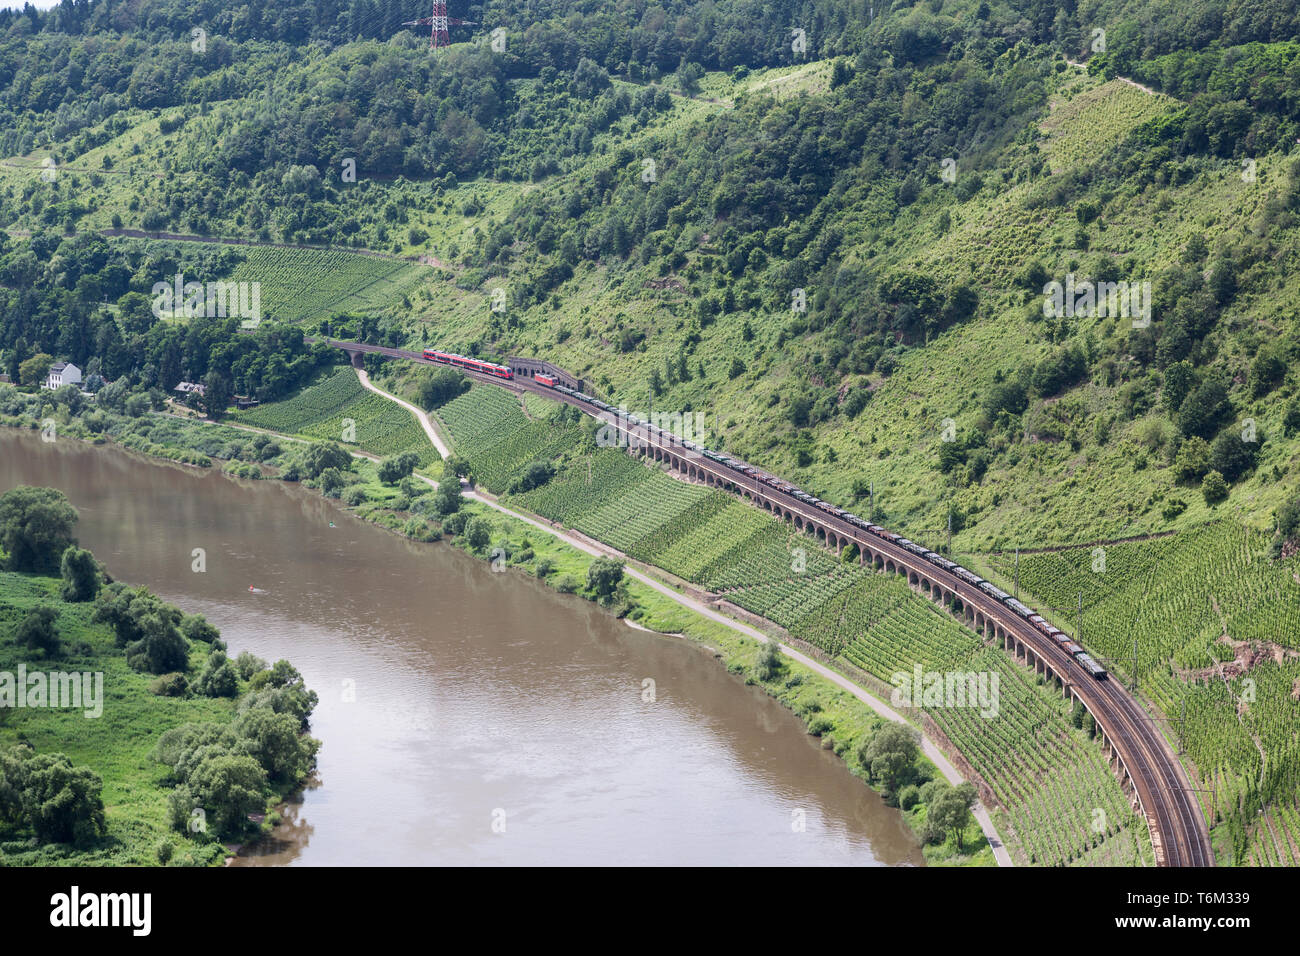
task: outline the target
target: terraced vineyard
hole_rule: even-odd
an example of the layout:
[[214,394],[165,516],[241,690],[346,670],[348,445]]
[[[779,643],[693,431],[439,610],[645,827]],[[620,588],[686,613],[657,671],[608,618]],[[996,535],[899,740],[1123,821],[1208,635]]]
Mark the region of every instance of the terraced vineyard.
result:
[[231,281],[261,282],[261,306],[264,317],[293,322],[343,313],[370,312],[394,305],[415,289],[430,272],[426,267],[410,262],[336,250],[294,249],[252,246],[239,248],[244,258],[229,277]]
[[351,368],[343,368],[290,399],[235,413],[231,419],[236,422],[316,439],[353,443],[371,453],[384,456],[410,451],[419,455],[422,466],[438,460],[438,456],[414,417],[406,410],[386,399],[365,389]]
[[863,572],[852,586],[803,619],[792,631],[798,636],[889,684],[897,673],[910,674],[918,663],[924,671],[971,673],[997,678],[996,713],[967,699],[964,706],[926,706],[921,708],[982,778],[1000,818],[999,825],[1022,863],[1054,865],[1074,864],[1102,854],[1117,865],[1135,865],[1139,851],[1152,860],[1144,823],[1134,815],[1100,751],[1083,732],[1069,728],[1069,707],[1059,694],[1037,682],[1036,678],[934,607],[918,601],[901,579]]
[[[503,493],[518,474],[531,462],[551,460],[574,446],[580,437],[580,428],[570,423],[559,423],[548,418],[525,416],[518,397],[512,393],[491,386],[477,386],[439,409],[436,413],[452,434],[454,453],[470,462],[476,482],[496,494]],[[529,414],[538,414],[532,409],[541,409],[534,403]],[[552,409],[560,407],[551,401]]]
[[[1111,669],[1127,679],[1133,670],[1134,633],[1138,633],[1136,666],[1140,692],[1171,717],[1180,718],[1186,705],[1185,748],[1202,779],[1217,781],[1219,814],[1229,807],[1239,855],[1246,852],[1247,832],[1260,808],[1277,799],[1291,799],[1300,786],[1300,584],[1294,579],[1300,564],[1295,558],[1273,562],[1268,556],[1269,536],[1221,521],[1167,538],[1107,546],[1103,571],[1094,549],[1086,548],[1020,556],[1020,585],[1040,607],[1070,608],[1084,594],[1083,643],[1095,654],[1109,659]],[[1057,625],[1074,632],[1073,613],[1058,614]],[[1001,572],[1010,568],[1004,556],[990,559]]]

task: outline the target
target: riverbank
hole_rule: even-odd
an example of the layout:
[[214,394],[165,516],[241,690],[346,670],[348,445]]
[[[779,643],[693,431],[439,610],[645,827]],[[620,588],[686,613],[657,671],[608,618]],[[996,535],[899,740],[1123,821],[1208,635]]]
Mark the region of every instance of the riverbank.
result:
[[[11,636],[38,610],[48,608],[56,642],[39,651],[10,640],[0,641],[0,777],[9,797],[22,788],[21,762],[56,760],[62,755],[85,776],[81,783],[62,782],[60,818],[84,808],[87,825],[52,829],[42,806],[7,802],[0,823],[0,866],[219,865],[238,851],[239,845],[275,829],[280,803],[300,786],[310,768],[317,744],[300,731],[298,718],[271,712],[265,691],[294,671],[286,661],[273,671],[249,655],[225,665],[224,643],[211,625],[151,598],[130,598],[147,604],[163,621],[178,619],[171,640],[184,646],[165,674],[124,652],[114,626],[96,617],[97,602],[63,600],[58,576],[0,571],[0,631]],[[175,769],[181,754],[190,749],[180,738],[202,726],[208,753],[187,771]],[[52,677],[47,684],[31,684],[34,678],[48,673],[69,674],[82,685],[73,707]],[[25,673],[28,678],[5,692],[5,677]],[[223,773],[240,782],[236,791],[216,782]],[[303,688],[303,721],[310,712],[309,693]],[[263,745],[274,737],[280,750],[273,756]],[[103,829],[91,826],[97,805]]]
[[[902,718],[846,679],[784,644],[781,671],[762,681],[755,676],[755,664],[767,635],[704,606],[636,568],[629,567],[627,587],[631,616],[640,624],[658,632],[681,634],[713,652],[737,678],[758,686],[800,716],[808,728],[859,777],[867,776],[858,760],[858,747],[885,723]],[[601,552],[577,536],[507,508],[486,493],[468,493],[459,530],[448,538],[453,545],[492,562],[495,569],[528,573],[563,593],[583,593],[589,557]],[[376,481],[373,463],[359,465],[356,488],[366,500],[350,506],[359,516],[399,533],[407,533],[412,521],[425,521],[413,513],[411,495]],[[935,863],[994,864],[994,851],[986,845],[976,854],[959,854],[953,840],[926,848],[926,858]],[[931,744],[920,769],[922,777],[961,779]],[[474,517],[490,520],[490,546],[474,547],[462,530]],[[975,825],[962,837],[964,846],[980,845],[986,836]],[[905,815],[919,836],[924,827],[924,812],[915,808]],[[431,491],[439,486],[434,477],[418,476]],[[196,428],[223,428],[227,426],[192,425]]]

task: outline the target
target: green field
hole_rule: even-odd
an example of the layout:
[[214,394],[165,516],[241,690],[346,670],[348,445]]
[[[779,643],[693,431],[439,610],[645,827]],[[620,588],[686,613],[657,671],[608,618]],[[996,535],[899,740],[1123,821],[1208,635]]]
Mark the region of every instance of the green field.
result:
[[341,441],[380,456],[388,456],[409,451],[419,455],[422,466],[438,460],[438,456],[416,419],[409,411],[364,388],[352,368],[344,367],[289,399],[232,414],[231,421],[278,432],[321,440]]

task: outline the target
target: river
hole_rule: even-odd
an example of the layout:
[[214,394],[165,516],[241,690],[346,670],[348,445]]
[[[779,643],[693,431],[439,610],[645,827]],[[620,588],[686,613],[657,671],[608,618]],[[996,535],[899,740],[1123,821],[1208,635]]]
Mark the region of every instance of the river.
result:
[[[272,481],[236,481],[221,474],[157,462],[117,449],[0,428],[0,492],[20,484],[59,487],[79,510],[78,538],[121,580],[147,587],[189,612],[201,612],[220,629],[232,656],[246,649],[270,661],[287,656],[321,697],[311,730],[324,743],[311,784],[282,810],[285,821],[272,837],[245,851],[234,865],[444,865],[509,864],[706,865],[924,865],[917,841],[902,818],[803,731],[802,721],[763,693],[728,674],[710,654],[685,640],[636,631],[575,596],[564,596],[518,571],[500,572],[446,545],[409,542],[358,519],[307,489]],[[642,694],[646,678],[654,681],[653,702]],[[200,548],[206,570],[193,570]]]

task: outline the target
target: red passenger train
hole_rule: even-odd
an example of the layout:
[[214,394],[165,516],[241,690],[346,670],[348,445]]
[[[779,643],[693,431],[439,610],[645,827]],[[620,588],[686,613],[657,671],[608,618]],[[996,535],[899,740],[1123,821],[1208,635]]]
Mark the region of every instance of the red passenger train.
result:
[[511,368],[452,353],[429,349],[425,349],[422,354],[426,360],[454,366],[504,379],[513,379],[513,373]]

